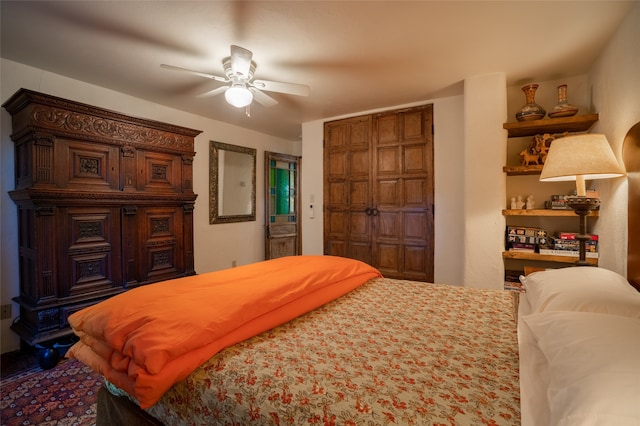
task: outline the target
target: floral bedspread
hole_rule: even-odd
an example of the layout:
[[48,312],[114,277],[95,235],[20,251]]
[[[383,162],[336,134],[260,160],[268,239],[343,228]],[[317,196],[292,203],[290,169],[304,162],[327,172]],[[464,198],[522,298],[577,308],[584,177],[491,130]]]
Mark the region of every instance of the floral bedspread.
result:
[[517,339],[511,294],[504,291],[476,289],[380,278],[374,279],[343,297],[283,325],[226,349],[216,355],[167,392],[161,400],[147,411],[168,425],[391,425],[515,425],[520,423],[520,412]]

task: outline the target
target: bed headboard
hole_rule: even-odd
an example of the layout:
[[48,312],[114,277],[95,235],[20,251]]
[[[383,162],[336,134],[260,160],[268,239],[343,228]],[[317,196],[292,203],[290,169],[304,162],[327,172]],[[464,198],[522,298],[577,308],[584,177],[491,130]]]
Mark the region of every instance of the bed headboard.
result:
[[627,279],[634,287],[640,291],[640,122],[638,122],[628,132],[623,142],[623,159],[627,173],[628,181],[628,246],[627,269]]

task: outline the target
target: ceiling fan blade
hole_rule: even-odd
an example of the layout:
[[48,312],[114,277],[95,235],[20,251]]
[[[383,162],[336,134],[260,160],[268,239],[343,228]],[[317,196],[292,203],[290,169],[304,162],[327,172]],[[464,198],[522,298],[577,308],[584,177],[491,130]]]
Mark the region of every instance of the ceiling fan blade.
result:
[[198,76],[211,79],[216,81],[225,82],[230,81],[226,78],[200,72],[179,67],[166,64],[161,64],[160,67],[171,70],[189,73]]
[[231,69],[235,75],[240,75],[248,79],[252,60],[252,52],[248,50],[241,47],[235,45],[231,45]]
[[224,93],[228,88],[229,90],[229,86],[222,86],[212,90],[196,96],[198,98],[215,96]]
[[275,99],[263,92],[254,87],[249,87],[249,90],[253,93],[254,97],[254,100],[266,107],[274,106],[278,103]]
[[289,83],[278,82],[262,80],[255,80],[250,83],[258,89],[282,93],[295,95],[302,96],[308,96],[310,92],[309,87],[305,85]]

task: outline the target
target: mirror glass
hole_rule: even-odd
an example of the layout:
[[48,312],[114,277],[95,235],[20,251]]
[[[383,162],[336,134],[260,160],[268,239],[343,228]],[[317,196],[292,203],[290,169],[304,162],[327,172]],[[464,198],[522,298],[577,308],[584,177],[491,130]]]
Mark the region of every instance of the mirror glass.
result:
[[256,167],[256,149],[244,147],[212,141],[210,145],[210,224],[249,221],[255,221]]

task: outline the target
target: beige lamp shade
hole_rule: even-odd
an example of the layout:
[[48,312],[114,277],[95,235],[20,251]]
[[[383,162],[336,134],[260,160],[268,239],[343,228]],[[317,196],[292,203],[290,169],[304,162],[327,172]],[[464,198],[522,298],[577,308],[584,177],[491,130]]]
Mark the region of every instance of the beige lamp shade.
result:
[[584,180],[611,178],[623,176],[625,172],[616,159],[606,138],[603,134],[581,134],[564,137],[554,140],[551,144],[540,177],[540,181],[566,181],[577,180],[577,196],[586,196]]

